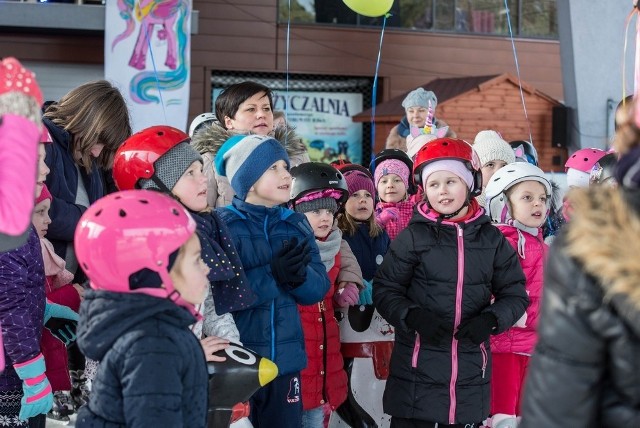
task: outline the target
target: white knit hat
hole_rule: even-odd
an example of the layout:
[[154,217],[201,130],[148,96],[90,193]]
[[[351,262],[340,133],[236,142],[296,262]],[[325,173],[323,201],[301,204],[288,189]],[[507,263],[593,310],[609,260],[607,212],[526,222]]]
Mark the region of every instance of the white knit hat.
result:
[[515,155],[513,150],[509,144],[503,139],[499,133],[493,130],[483,130],[478,133],[474,139],[473,150],[477,153],[480,160],[481,166],[483,166],[487,163],[494,160],[501,160],[508,164],[515,162]]

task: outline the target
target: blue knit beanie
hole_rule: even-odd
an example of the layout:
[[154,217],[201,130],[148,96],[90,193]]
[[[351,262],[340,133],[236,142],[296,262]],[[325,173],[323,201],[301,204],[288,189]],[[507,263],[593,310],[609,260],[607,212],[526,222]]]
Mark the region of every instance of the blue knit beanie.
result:
[[236,135],[229,138],[221,147],[217,153],[214,161],[216,170],[219,175],[227,177],[233,189],[241,200],[245,200],[250,188],[254,185],[271,165],[280,160],[284,160],[289,168],[290,164],[287,153],[281,143],[272,137],[257,135]]

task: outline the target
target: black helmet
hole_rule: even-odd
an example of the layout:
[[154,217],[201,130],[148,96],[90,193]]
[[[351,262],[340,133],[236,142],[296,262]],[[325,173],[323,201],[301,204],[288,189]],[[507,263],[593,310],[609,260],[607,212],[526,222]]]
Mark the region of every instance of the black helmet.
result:
[[340,193],[340,197],[336,199],[338,205],[338,209],[345,203],[349,195],[347,184],[345,179],[342,173],[332,166],[325,163],[317,162],[306,162],[298,165],[292,168],[290,172],[292,177],[291,194],[289,204],[293,208],[299,198],[311,192],[326,189],[337,189]]
[[407,191],[408,194],[414,194],[416,190],[416,186],[412,179],[413,163],[411,159],[405,151],[398,149],[385,149],[380,151],[371,162],[369,168],[373,176],[375,176],[375,170],[378,165],[382,162],[386,160],[394,159],[398,160],[402,162],[408,167],[409,173],[408,181],[409,185]]
[[595,163],[590,173],[590,185],[599,185],[601,184],[615,182],[614,174],[614,170],[618,160],[618,157],[616,153],[608,153]]
[[516,162],[527,162],[536,166],[538,166],[538,157],[537,152],[534,146],[529,141],[523,140],[518,140],[514,141],[510,141],[509,144],[513,150],[516,158]]

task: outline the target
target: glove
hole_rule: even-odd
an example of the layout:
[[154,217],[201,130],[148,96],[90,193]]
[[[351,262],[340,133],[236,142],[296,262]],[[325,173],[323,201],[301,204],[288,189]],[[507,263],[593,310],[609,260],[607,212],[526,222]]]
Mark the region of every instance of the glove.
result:
[[277,283],[295,288],[305,282],[306,278],[306,270],[307,266],[311,260],[311,249],[308,239],[298,244],[298,240],[295,236],[290,242],[289,245],[285,245],[281,251],[272,259],[271,264],[272,274]]
[[358,304],[361,305],[371,305],[373,304],[372,297],[372,283],[363,279],[364,288],[360,291],[359,296]]
[[451,335],[451,331],[447,323],[440,320],[438,316],[430,311],[424,309],[414,308],[409,311],[405,319],[407,326],[419,333],[422,339],[430,344],[437,345],[441,343],[446,337]]
[[376,216],[379,224],[383,227],[390,221],[399,218],[399,209],[392,207],[387,207],[389,208],[382,209],[380,213]]
[[68,307],[53,303],[47,301],[45,309],[44,321],[44,325],[51,333],[55,337],[62,342],[66,346],[76,340],[76,329],[79,318],[78,314]]
[[458,325],[458,332],[455,334],[455,338],[459,340],[464,339],[470,339],[474,344],[478,345],[486,341],[489,337],[491,333],[497,326],[497,319],[491,312],[485,312]]
[[14,364],[14,368],[18,376],[23,382],[23,396],[21,400],[21,406],[18,419],[23,420],[42,414],[46,414],[52,408],[53,402],[52,388],[45,374],[45,363],[43,355],[40,353],[34,358],[26,362]]
[[359,291],[357,286],[355,283],[349,282],[341,289],[334,295],[334,301],[337,306],[342,308],[350,306],[353,306],[358,303],[359,295]]

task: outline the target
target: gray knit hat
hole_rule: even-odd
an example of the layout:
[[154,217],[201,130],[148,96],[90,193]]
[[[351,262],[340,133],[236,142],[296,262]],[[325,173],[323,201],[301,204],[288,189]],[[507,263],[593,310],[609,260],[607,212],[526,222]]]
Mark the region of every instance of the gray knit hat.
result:
[[431,102],[431,107],[435,110],[437,103],[437,98],[433,91],[427,91],[423,88],[419,87],[408,94],[403,101],[402,105],[405,109],[416,106],[419,106],[427,108],[429,107],[429,102]]
[[323,197],[325,198],[320,198],[309,201],[301,202],[295,205],[294,210],[300,213],[305,213],[310,211],[322,209],[326,209],[330,210],[335,213],[337,210],[337,202],[334,198],[328,197]]
[[[187,141],[180,143],[168,151],[158,159],[154,164],[155,176],[171,191],[177,182],[193,162],[198,161],[203,162],[202,157]],[[156,190],[165,190],[160,188],[151,179],[141,179],[139,184],[141,189]]]
[[488,162],[495,160],[501,160],[508,164],[515,162],[515,155],[513,150],[509,144],[503,139],[499,133],[493,130],[483,130],[477,134],[474,140],[473,149],[479,157],[481,166],[483,166]]

